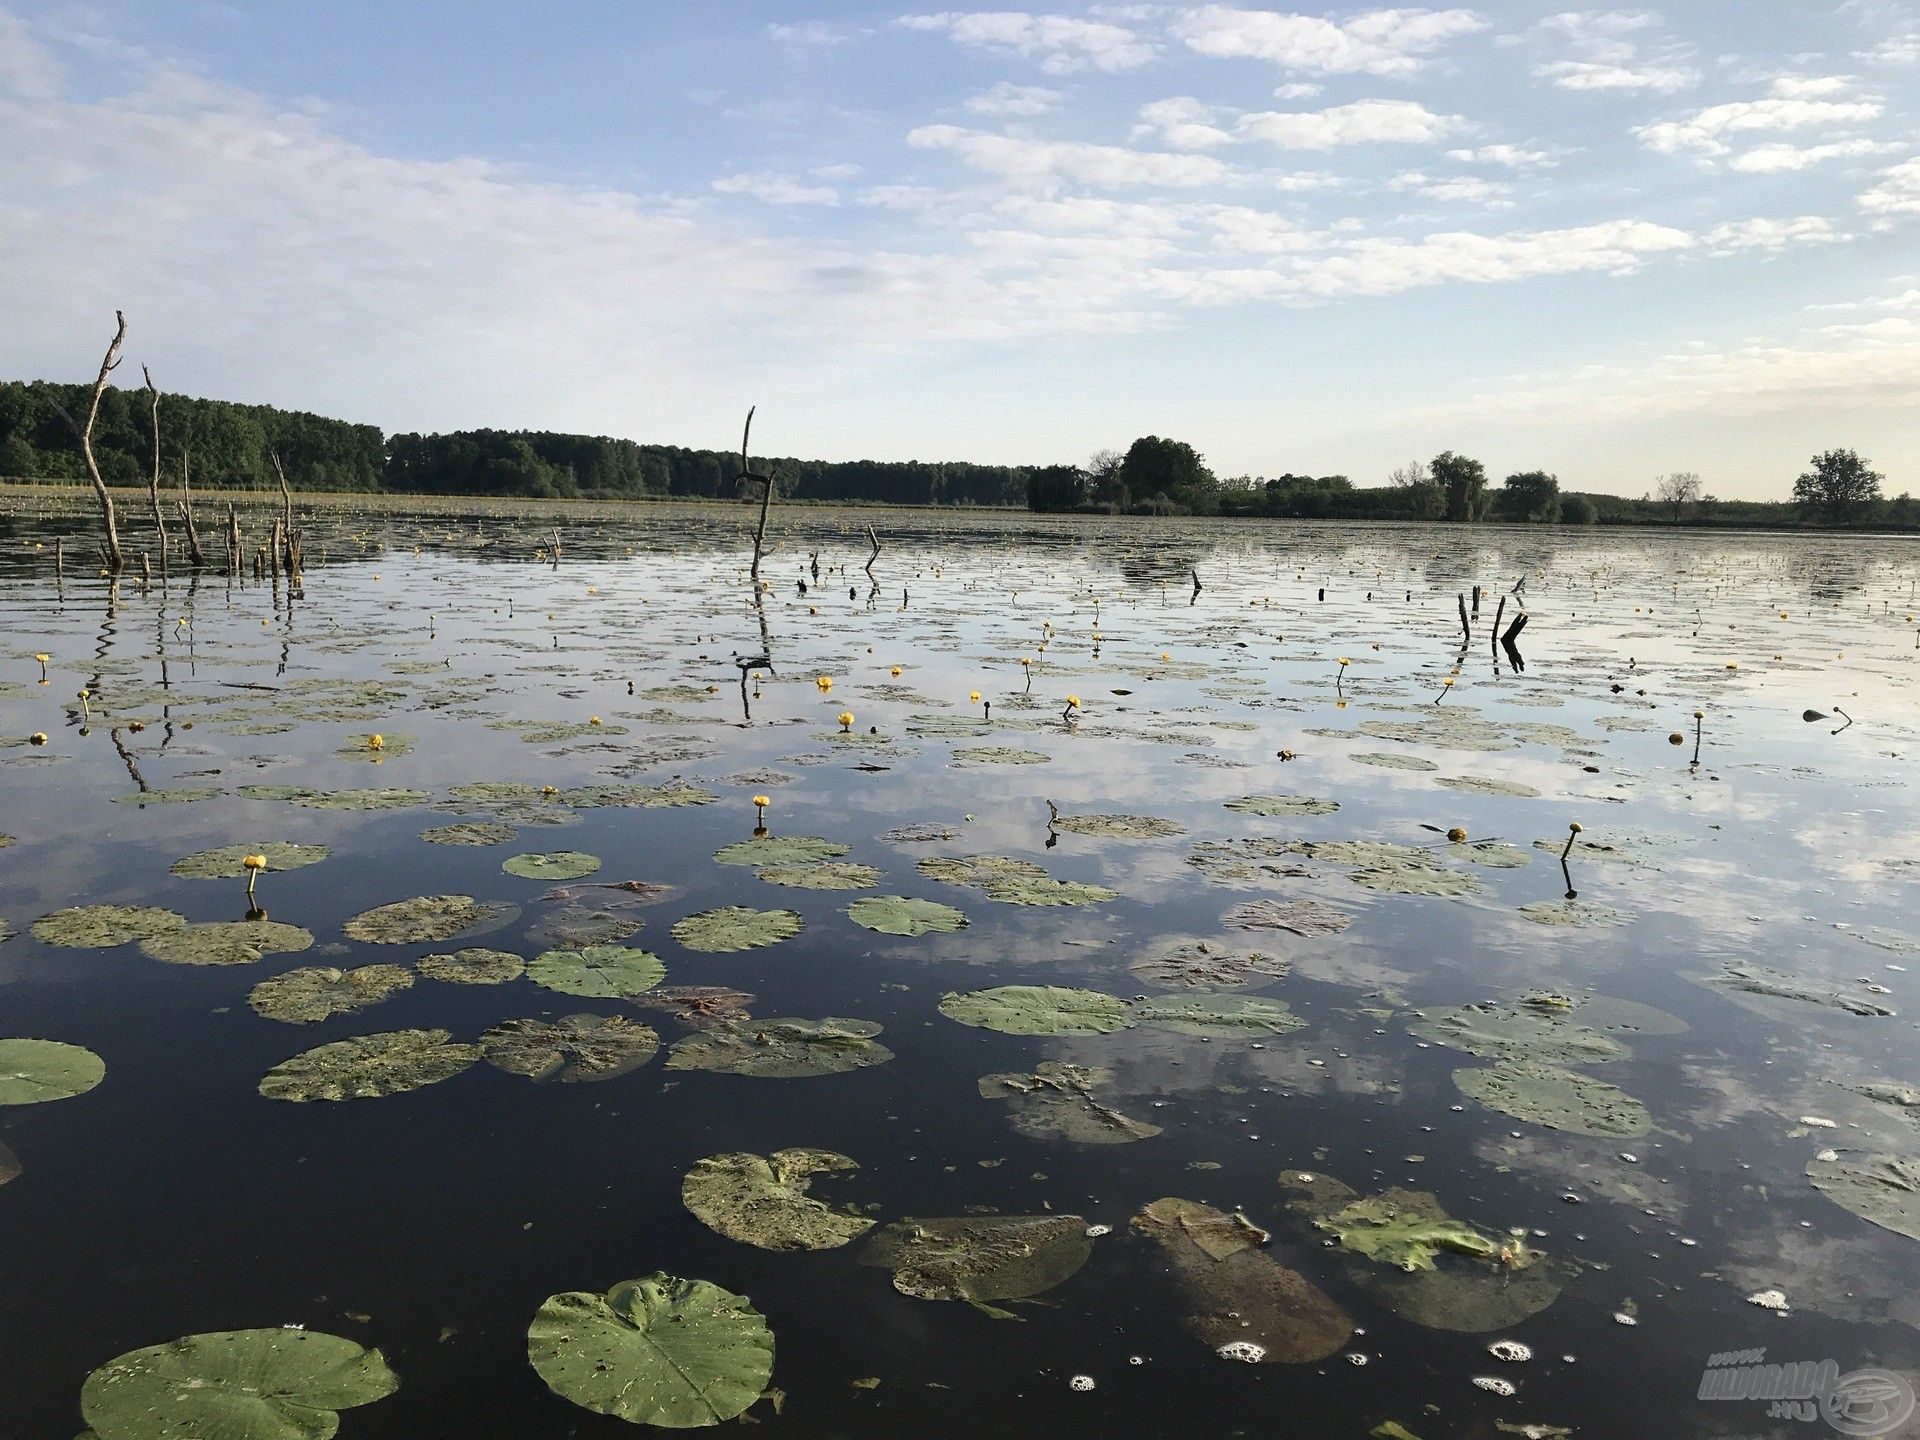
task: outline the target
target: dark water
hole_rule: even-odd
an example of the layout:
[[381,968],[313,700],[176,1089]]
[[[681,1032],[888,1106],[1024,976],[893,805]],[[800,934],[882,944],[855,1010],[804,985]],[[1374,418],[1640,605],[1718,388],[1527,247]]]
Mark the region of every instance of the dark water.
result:
[[[1696,1393],[1709,1353],[1764,1346],[1770,1358],[1911,1371],[1920,1357],[1920,1245],[1835,1205],[1802,1172],[1828,1146],[1920,1157],[1920,1128],[1843,1082],[1919,1079],[1916,907],[1915,550],[1903,541],[1083,522],[812,511],[788,522],[755,605],[738,512],[685,509],[566,516],[556,565],[544,517],[328,513],[308,521],[305,591],[175,572],[167,584],[51,574],[51,535],[69,521],[0,501],[0,865],[0,1034],[66,1040],[99,1053],[107,1078],[82,1097],[0,1110],[0,1136],[23,1170],[0,1190],[0,1437],[73,1436],[87,1374],[122,1352],[199,1332],[297,1323],[379,1347],[402,1379],[397,1394],[341,1416],[349,1438],[617,1436],[632,1430],[553,1395],[526,1362],[525,1327],[545,1297],[665,1270],[747,1294],[774,1330],[782,1404],[749,1411],[766,1435],[1361,1436],[1388,1419],[1429,1440],[1537,1423],[1597,1436],[1835,1433]],[[299,1026],[256,1015],[247,994],[262,977],[303,966],[400,963],[472,943],[536,955],[550,884],[501,873],[508,855],[558,849],[600,856],[599,881],[658,881],[678,893],[627,913],[674,983],[751,990],[755,1014],[875,1020],[895,1060],[842,1075],[780,1080],[664,1068],[679,1022],[626,1002],[424,980],[369,1009]],[[681,1206],[680,1179],[703,1156],[793,1146],[835,1149],[860,1163],[815,1190],[876,1217],[1065,1213],[1108,1227],[1082,1270],[1008,1319],[899,1293],[850,1247],[784,1255],[723,1239]],[[1401,1185],[1497,1235],[1520,1226],[1569,1276],[1555,1304],[1486,1334],[1429,1329],[1387,1310],[1278,1183],[1299,1170],[1334,1176],[1365,1195]],[[1683,1021],[1591,1071],[1644,1103],[1654,1128],[1634,1138],[1577,1135],[1501,1114],[1458,1092],[1452,1071],[1490,1063],[1409,1035],[1416,1011],[1545,990],[1637,1001]],[[255,1092],[268,1068],[326,1040],[420,1026],[469,1040],[505,1018],[625,1012],[660,1030],[662,1056],[604,1084],[534,1084],[481,1063],[438,1085],[376,1099],[289,1105]],[[1251,993],[1288,1003],[1305,1028],[1249,1041],[1139,1028],[1084,1039],[1010,1036],[949,1021],[942,994],[1019,983],[1144,994],[1128,965],[1169,934],[1284,955],[1292,971]],[[1240,1211],[1273,1234],[1265,1253],[1327,1291],[1359,1327],[1340,1352],[1308,1365],[1232,1363],[1190,1334],[1157,1248],[1127,1222],[1162,1195]],[[175,878],[170,863],[207,847],[269,841],[328,844],[326,862],[261,878],[270,916],[311,930],[313,949],[220,968],[41,943],[28,926],[59,906],[163,905],[195,921],[245,917],[244,881]],[[827,836],[885,874],[876,889],[960,906],[967,929],[907,939],[870,933],[843,913],[862,892],[781,888],[707,857],[752,832],[758,791],[774,834]],[[1422,845],[1482,888],[1459,899],[1377,892],[1298,854],[1289,873],[1213,882],[1187,859],[1198,844],[1252,836]],[[491,816],[449,795],[472,781],[554,786],[677,779],[711,790],[716,803],[668,809],[595,808],[489,848],[423,844],[425,828]],[[976,1081],[1052,1059],[1111,1068],[1106,1100],[1164,1133],[1126,1146],[1025,1138]],[[520,906],[511,924],[470,941],[371,946],[346,938],[341,922],[375,904],[449,892]],[[1025,908],[918,874],[920,857],[1011,855],[1119,893],[1102,905]],[[729,903],[801,912],[799,936],[743,954],[692,953],[668,933],[680,916]],[[1623,917],[1600,929],[1531,924],[1518,908],[1563,897],[1556,843],[1574,822],[1636,861],[1570,860],[1579,895]],[[1744,961],[1880,1000],[1895,1016],[1739,996],[1699,981]],[[1342,935],[1236,934],[1220,917],[1246,900],[1318,898],[1353,917]],[[237,795],[249,784],[413,787],[431,798],[405,809],[343,814]],[[1186,833],[1147,841],[1048,832],[1048,800],[1065,812],[1162,816]],[[1493,607],[1526,575],[1522,674],[1487,642]],[[1454,863],[1440,833],[1455,825],[1525,851],[1515,869]],[[1326,797],[1338,813],[1264,818],[1222,808],[1254,792]],[[991,736],[911,735],[908,717],[978,715],[971,690],[994,703]],[[532,744],[489,720],[585,721],[599,730]],[[1046,764],[955,764],[954,750],[995,744],[1044,754]],[[746,723],[733,655],[772,657]],[[338,753],[371,731],[413,744],[374,763]],[[1463,656],[1454,595],[1479,583],[1487,595]],[[1440,777],[1517,781],[1537,796],[1460,792]],[[194,804],[115,801],[180,786],[220,792]],[[1358,732],[1376,721],[1431,726],[1432,744]],[[932,844],[878,838],[915,822],[959,832]],[[288,703],[350,704],[348,719],[283,714]],[[1356,762],[1380,753],[1431,761],[1432,771]],[[833,741],[843,709],[876,743]],[[1777,1316],[1746,1298],[1778,1287],[1791,1309]],[[1524,1364],[1487,1353],[1502,1338],[1532,1347]],[[869,581],[866,521],[884,542]]]

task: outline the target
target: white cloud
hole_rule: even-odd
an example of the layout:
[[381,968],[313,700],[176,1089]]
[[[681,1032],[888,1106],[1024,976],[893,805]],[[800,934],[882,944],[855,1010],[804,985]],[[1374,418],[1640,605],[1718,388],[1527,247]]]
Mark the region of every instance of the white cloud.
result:
[[1145,151],[1091,143],[1044,141],[978,131],[947,125],[930,125],[908,132],[908,143],[916,148],[951,151],[973,168],[1021,184],[1049,190],[1068,183],[1110,188],[1152,186],[1183,188],[1222,184],[1235,173],[1221,162],[1208,156]]
[[1235,136],[1213,124],[1215,109],[1191,97],[1175,97],[1143,105],[1139,113],[1140,123],[1133,128],[1133,139],[1150,138],[1176,149],[1188,150],[1209,149],[1235,143]]
[[1879,116],[1883,108],[1878,100],[1834,101],[1771,97],[1756,100],[1733,102],[1708,107],[1683,120],[1652,123],[1638,127],[1634,132],[1647,147],[1664,154],[1712,159],[1732,153],[1727,138],[1761,132],[1778,132],[1813,128],[1826,129],[1869,121]]
[[1469,176],[1435,177],[1418,172],[1409,172],[1400,175],[1388,182],[1388,188],[1398,191],[1409,191],[1436,200],[1480,203],[1492,206],[1505,206],[1512,191],[1512,185]]
[[797,48],[838,44],[852,37],[848,32],[820,20],[792,23],[770,23],[767,27],[768,37],[777,43]]
[[1477,162],[1497,165],[1512,169],[1555,166],[1558,162],[1550,152],[1501,143],[1466,149],[1457,149],[1446,152],[1446,158],[1462,162]]
[[1345,145],[1372,143],[1416,143],[1436,141],[1463,124],[1460,117],[1436,114],[1413,101],[1367,100],[1317,111],[1303,112],[1257,112],[1243,116],[1237,124],[1241,135],[1290,149],[1325,149]]
[[839,198],[837,190],[830,186],[810,185],[793,177],[773,172],[738,173],[717,178],[711,182],[712,189],[722,194],[743,195],[774,205],[835,205]]
[[1809,146],[1797,146],[1783,142],[1759,146],[1736,155],[1728,162],[1731,169],[1748,173],[1780,173],[1797,172],[1831,159],[1856,157],[1879,152],[1891,147],[1871,140],[1856,139]]
[[1405,76],[1419,71],[1433,53],[1451,40],[1487,29],[1487,22],[1472,10],[1385,9],[1361,12],[1342,22],[1309,15],[1241,9],[1213,3],[1186,11],[1173,24],[1174,33],[1193,50],[1212,57],[1260,59],[1288,68],[1325,73],[1362,73],[1383,76]]
[[990,89],[965,100],[965,108],[971,113],[999,118],[1029,118],[1052,112],[1059,108],[1064,98],[1062,91],[1044,87],[1019,85],[1001,81]]
[[1062,75],[1090,69],[1114,74],[1138,68],[1153,59],[1153,46],[1131,29],[1101,21],[1009,11],[988,12],[949,12],[901,17],[898,23],[910,29],[947,34],[956,43],[973,48],[1016,54],[1037,63],[1045,73]]
[[64,68],[51,49],[37,40],[23,21],[4,10],[0,10],[0,93],[10,93],[28,99],[45,99],[59,94],[64,80]]
[[1647,91],[1669,93],[1690,87],[1698,82],[1698,72],[1689,67],[1652,63],[1635,66],[1598,62],[1563,60],[1535,67],[1535,76],[1550,80],[1563,89],[1578,91]]
[[1920,158],[1914,158],[1881,172],[1879,182],[1860,196],[1860,205],[1869,213],[1885,217],[1901,215],[1920,215]]
[[1586,11],[1554,14],[1538,22],[1533,30],[1549,47],[1566,53],[1536,65],[1533,74],[1566,90],[1669,93],[1696,85],[1700,75],[1689,63],[1691,48],[1664,38],[1660,18],[1650,12]]
[[1642,221],[1614,221],[1559,230],[1485,235],[1469,232],[1442,232],[1417,241],[1369,239],[1356,242],[1342,254],[1314,261],[1298,275],[1298,287],[1305,293],[1324,296],[1348,294],[1383,295],[1453,281],[1485,284],[1583,272],[1627,274],[1641,267],[1650,256],[1688,249],[1695,241],[1686,232]]
[[1777,253],[1795,245],[1837,243],[1850,238],[1836,230],[1830,220],[1817,216],[1802,216],[1786,219],[1755,218],[1721,224],[1710,229],[1701,236],[1702,243],[1712,253],[1721,254],[1757,250]]
[[1780,76],[1773,80],[1771,88],[1774,95],[1794,99],[1823,99],[1849,92],[1856,82],[1849,76]]
[[1871,63],[1902,66],[1920,65],[1920,30],[1887,38],[1871,50],[1857,53],[1856,58]]
[[1324,91],[1324,86],[1310,82],[1289,82],[1276,86],[1272,93],[1274,100],[1291,101],[1315,98]]

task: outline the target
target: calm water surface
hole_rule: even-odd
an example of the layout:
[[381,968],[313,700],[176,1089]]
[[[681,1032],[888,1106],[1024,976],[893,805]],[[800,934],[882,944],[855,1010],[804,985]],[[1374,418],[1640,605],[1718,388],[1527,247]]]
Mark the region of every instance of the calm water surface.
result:
[[[737,510],[568,511],[557,564],[537,513],[324,513],[308,520],[305,590],[207,573],[110,586],[73,561],[55,582],[51,539],[77,522],[19,498],[0,500],[0,835],[0,1034],[70,1041],[104,1058],[106,1078],[84,1096],[0,1110],[0,1142],[20,1168],[0,1189],[0,1437],[73,1436],[86,1375],[120,1353],[197,1332],[298,1324],[379,1347],[402,1380],[397,1394],[341,1415],[351,1440],[511,1440],[634,1433],[551,1393],[526,1361],[526,1325],[546,1297],[664,1271],[748,1295],[775,1332],[777,1390],[743,1417],[767,1435],[1354,1436],[1393,1420],[1423,1440],[1564,1425],[1580,1436],[1829,1434],[1754,1403],[1695,1399],[1709,1354],[1738,1349],[1910,1373],[1920,1360],[1920,1243],[1837,1205],[1805,1173],[1824,1149],[1920,1158],[1914,1111],[1849,1087],[1920,1080],[1915,609],[1920,553],[1901,540],[1106,522],[817,510],[787,517],[756,602]],[[817,1179],[815,1195],[875,1218],[1066,1213],[1109,1227],[1078,1272],[1003,1318],[901,1293],[851,1246],[781,1254],[723,1238],[682,1206],[681,1179],[702,1156],[801,1146],[842,1152],[860,1168]],[[402,964],[471,944],[532,956],[618,930],[666,963],[666,984],[737,987],[759,1015],[871,1020],[895,1059],[847,1073],[784,1080],[666,1067],[684,1024],[637,1002],[421,979],[369,1008],[299,1025],[248,1005],[260,980],[298,967]],[[1491,1237],[1520,1229],[1560,1287],[1547,1307],[1478,1333],[1415,1323],[1370,1263],[1289,1205],[1299,1173],[1334,1177],[1362,1195],[1417,1190]],[[603,1083],[536,1084],[482,1062],[436,1085],[379,1098],[292,1104],[257,1093],[268,1069],[328,1040],[421,1027],[469,1042],[505,1019],[622,1013],[660,1032],[659,1056]],[[1497,1063],[1409,1032],[1425,1012],[1543,992],[1638,1003],[1613,1059],[1577,1067],[1645,1106],[1645,1133],[1587,1135],[1499,1111],[1461,1092],[1453,1073]],[[1130,1218],[1168,1195],[1240,1212],[1272,1235],[1259,1254],[1302,1275],[1353,1317],[1354,1333],[1314,1363],[1222,1360],[1188,1323],[1195,1302]],[[941,996],[1005,985],[1083,987],[1127,1000],[1167,990],[1130,969],[1173,936],[1284,960],[1237,993],[1283,1002],[1304,1025],[1287,1033],[1011,1035],[947,1019]],[[195,922],[246,918],[245,881],[173,876],[188,853],[272,841],[330,846],[325,862],[261,877],[258,903],[315,942],[247,965],[190,965],[37,939],[33,922],[63,906],[157,905]],[[978,1080],[1054,1060],[1111,1070],[1099,1100],[1162,1133],[1121,1145],[1022,1134]],[[824,836],[883,877],[863,890],[789,888],[709,857],[754,832],[759,793],[772,836]],[[485,934],[451,943],[363,944],[342,925],[374,905],[449,893],[513,907]],[[921,859],[1008,856],[1117,893],[1098,904],[1023,906],[922,873]],[[805,928],[767,948],[711,954],[675,942],[676,920],[727,904],[798,912]],[[860,928],[845,910],[870,893],[926,897],[965,911],[965,929],[906,938]],[[540,790],[678,781],[711,799],[669,808],[564,805]],[[1235,928],[1234,906],[1311,899],[1351,921],[1333,935]],[[340,812],[239,793],[256,786],[416,790],[389,809]],[[1355,840],[1423,848],[1386,882],[1288,843]],[[502,873],[509,856],[564,850],[599,857],[599,873],[563,884]],[[1149,816],[1174,823],[1148,839],[1049,828],[1049,801],[1065,816]],[[1744,964],[1804,981],[1814,998],[1761,997],[1714,983]],[[426,844],[421,831],[466,820],[514,825],[495,846]],[[1324,813],[1261,815],[1225,806],[1248,794],[1316,797]],[[1539,924],[1571,883],[1601,925]],[[1503,629],[1525,602],[1520,671],[1488,633],[1504,596]],[[477,781],[530,786],[532,799],[461,798]],[[1486,588],[1464,652],[1455,595]],[[734,656],[771,658],[743,697]],[[1497,1285],[1481,1262],[1446,1257],[1441,1269]],[[593,883],[671,886],[654,904]],[[1506,842],[1488,858],[1444,835]]]

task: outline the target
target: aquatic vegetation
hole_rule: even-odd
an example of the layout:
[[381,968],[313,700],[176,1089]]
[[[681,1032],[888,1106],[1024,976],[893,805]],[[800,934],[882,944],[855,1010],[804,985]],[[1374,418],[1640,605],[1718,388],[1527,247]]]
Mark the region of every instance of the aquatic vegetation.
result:
[[1306,1364],[1325,1359],[1343,1346],[1356,1328],[1351,1315],[1304,1276],[1278,1263],[1260,1249],[1266,1237],[1241,1216],[1227,1214],[1202,1203],[1166,1196],[1151,1203],[1132,1218],[1132,1228],[1157,1244],[1180,1295],[1184,1327],[1209,1348],[1245,1347],[1237,1357],[1260,1363]]
[[32,936],[44,943],[71,948],[109,948],[183,929],[188,923],[185,918],[170,910],[147,906],[91,905],[58,910],[40,918],[31,927]]
[[1519,907],[1516,913],[1535,924],[1568,928],[1603,928],[1627,924],[1631,917],[1618,909],[1591,901],[1575,899],[1535,902]]
[[1644,1105],[1618,1087],[1561,1066],[1527,1059],[1509,1059],[1487,1068],[1454,1070],[1453,1081],[1463,1094],[1516,1119],[1581,1135],[1630,1137],[1645,1134],[1653,1125]]
[[554,949],[543,952],[525,967],[527,977],[544,988],[566,994],[603,998],[629,998],[651,989],[665,977],[666,968],[660,957],[644,950],[612,945],[595,945],[577,949]]
[[838,859],[848,853],[850,846],[819,837],[799,836],[766,836],[724,846],[712,856],[720,864],[757,867],[809,864]]
[[383,1097],[417,1089],[454,1077],[480,1059],[479,1046],[453,1042],[448,1031],[414,1029],[358,1036],[325,1044],[278,1063],[259,1081],[258,1092],[266,1098],[295,1102],[333,1101]]
[[1166,988],[1181,987],[1192,990],[1226,990],[1263,986],[1291,972],[1291,961],[1257,951],[1233,949],[1221,943],[1175,936],[1162,939],[1129,966],[1131,974],[1145,985]]
[[851,920],[864,928],[880,933],[910,937],[933,933],[950,933],[967,926],[967,918],[959,909],[926,899],[894,895],[865,896],[851,903],[845,911]]
[[1160,1127],[1121,1113],[1095,1097],[1093,1091],[1107,1086],[1114,1076],[1105,1067],[1087,1067],[1045,1060],[1031,1074],[1007,1073],[984,1076],[979,1082],[979,1092],[983,1098],[1010,1102],[1010,1123],[1017,1132],[1035,1139],[1062,1139],[1081,1144],[1125,1143],[1162,1134]]
[[1891,1154],[1874,1154],[1857,1151],[1823,1150],[1807,1163],[1806,1175],[1813,1187],[1844,1208],[1872,1224],[1913,1239],[1920,1239],[1920,1158]]
[[857,1170],[857,1162],[836,1152],[801,1147],[780,1150],[767,1157],[738,1151],[703,1158],[686,1174],[681,1187],[682,1203],[707,1227],[734,1241],[773,1251],[824,1250],[846,1245],[871,1229],[875,1222],[867,1217],[835,1210],[810,1193],[814,1176]]
[[1009,746],[991,746],[959,749],[953,752],[953,761],[963,765],[1005,765],[1022,766],[1049,763],[1051,758],[1043,753]]
[[875,1040],[884,1027],[865,1021],[831,1016],[818,1020],[784,1018],[766,1019],[746,1017],[714,1025],[678,1041],[670,1048],[667,1069],[706,1070],[765,1078],[799,1078],[842,1073],[888,1062],[894,1058],[893,1052]]
[[1190,993],[1149,997],[1132,1003],[1132,1011],[1139,1025],[1183,1034],[1222,1038],[1280,1035],[1301,1029],[1304,1025],[1285,1002],[1263,997]]
[[414,976],[406,967],[378,963],[345,971],[334,967],[311,967],[292,970],[259,982],[248,997],[252,1009],[268,1018],[294,1023],[311,1023],[367,1008],[412,985]]
[[1253,794],[1223,803],[1226,809],[1265,817],[1286,816],[1315,816],[1336,813],[1340,807],[1337,801],[1298,795]]
[[401,1384],[379,1351],[324,1332],[291,1326],[198,1334],[125,1353],[90,1373],[81,1389],[80,1408],[94,1438],[102,1440],[170,1440],[174,1437],[230,1437],[234,1440],[323,1440],[336,1432],[340,1411],[372,1403],[394,1393]]
[[722,986],[660,986],[632,998],[634,1003],[670,1014],[688,1028],[703,1029],[747,1019],[750,1007],[756,998],[753,994]]
[[1113,814],[1070,815],[1055,813],[1050,820],[1050,828],[1091,837],[1126,839],[1158,839],[1186,834],[1186,827],[1170,820],[1154,816]]
[[940,1013],[963,1024],[1007,1034],[1062,1036],[1104,1034],[1133,1027],[1139,1018],[1121,998],[1088,989],[1052,986],[1011,985],[971,992],[946,994],[939,1003]]
[[1504,1005],[1486,1003],[1425,1012],[1409,1028],[1410,1034],[1485,1058],[1498,1059],[1530,1059],[1556,1065],[1573,1065],[1610,1061],[1631,1054],[1627,1047],[1612,1037],[1575,1022],[1567,1013],[1526,1004]]
[[170,964],[202,966],[230,966],[254,963],[269,954],[301,952],[313,946],[314,936],[302,927],[269,920],[250,920],[234,922],[212,922],[193,924],[154,935],[140,942],[143,955]]
[[598,872],[602,864],[598,857],[581,852],[558,852],[522,854],[510,857],[502,863],[502,871],[521,878],[554,881],[562,881],[579,878]]
[[396,944],[445,941],[481,930],[505,918],[507,909],[460,894],[418,897],[373,908],[348,919],[341,928],[351,938],[369,943]]
[[1736,998],[1747,996],[1766,1001],[1785,1001],[1834,1009],[1856,1016],[1874,1018],[1893,1016],[1897,1012],[1867,993],[1852,992],[1834,985],[1795,976],[1750,962],[1730,962],[1717,974],[1701,977],[1704,983],[1726,992]]
[[486,948],[465,948],[454,952],[422,956],[414,966],[420,974],[429,979],[451,983],[483,985],[503,984],[519,978],[526,970],[525,962],[518,954]]
[[723,906],[689,915],[674,924],[671,932],[677,943],[690,950],[712,953],[727,953],[767,947],[797,935],[803,927],[802,916],[791,910],[759,910],[742,906]]
[[768,883],[794,888],[829,890],[848,890],[868,888],[878,883],[883,877],[883,872],[871,866],[847,862],[828,861],[810,864],[766,866],[757,871],[758,877]]
[[680,1428],[716,1425],[741,1415],[761,1397],[772,1374],[775,1343],[767,1323],[748,1299],[708,1282],[658,1274],[619,1283],[604,1294],[575,1291],[551,1295],[538,1310],[528,1330],[527,1349],[531,1366],[555,1393],[583,1408],[635,1423]]
[[52,1040],[25,1038],[0,1038],[0,1106],[29,1105],[64,1099],[83,1094],[97,1086],[105,1076],[106,1066],[101,1057],[85,1047]]
[[1277,930],[1308,938],[1341,933],[1351,925],[1352,916],[1343,911],[1317,901],[1304,899],[1283,902],[1273,901],[1256,901],[1234,906],[1222,914],[1222,923],[1241,930]]
[[555,1020],[513,1019],[492,1027],[479,1036],[479,1050],[484,1061],[508,1073],[524,1076],[538,1083],[600,1081],[623,1075],[646,1064],[658,1052],[659,1035],[649,1026],[618,1015],[575,1014]]
[[309,809],[343,811],[378,811],[410,808],[428,803],[431,798],[425,791],[401,788],[368,788],[306,792],[290,797],[295,804]]
[[517,838],[518,830],[512,825],[488,822],[461,822],[443,826],[433,827],[421,832],[420,838],[428,843],[459,846],[489,846],[508,843]]
[[325,860],[330,852],[328,846],[277,842],[262,844],[226,846],[189,855],[173,863],[169,873],[186,878],[207,879],[239,878],[248,873],[246,857],[258,855],[266,862],[264,868],[277,872],[293,870]]
[[916,1299],[965,1301],[1000,1319],[1012,1316],[989,1302],[1027,1299],[1055,1288],[1079,1271],[1093,1250],[1085,1219],[1076,1215],[974,1216],[901,1220],[876,1232],[857,1256],[859,1263],[893,1271],[893,1288]]

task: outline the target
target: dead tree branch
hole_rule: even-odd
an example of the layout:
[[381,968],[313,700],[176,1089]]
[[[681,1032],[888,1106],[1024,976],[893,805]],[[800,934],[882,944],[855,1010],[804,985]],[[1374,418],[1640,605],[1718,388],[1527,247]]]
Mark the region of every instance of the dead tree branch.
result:
[[752,578],[758,582],[761,562],[765,549],[765,533],[772,494],[776,483],[773,473],[762,474],[752,471],[748,450],[752,420],[757,407],[750,407],[743,431],[741,451],[741,471],[736,480],[756,482],[763,486],[760,511],[754,537],[754,546],[750,572]]
[[114,502],[98,466],[91,442],[103,395],[112,373],[120,363],[120,353],[126,333],[124,314],[116,309],[116,332],[107,349],[93,387],[84,426],[75,424],[70,416],[65,417],[78,438],[89,476],[101,508],[105,539],[103,554],[107,570],[116,575],[124,568],[124,557],[120,546]]
[[142,372],[149,398],[152,435],[152,467],[149,486],[149,497],[158,539],[163,575],[167,573],[169,566],[167,533],[159,490],[161,470],[161,435],[159,421],[160,395],[152,380],[149,368],[143,364]]

